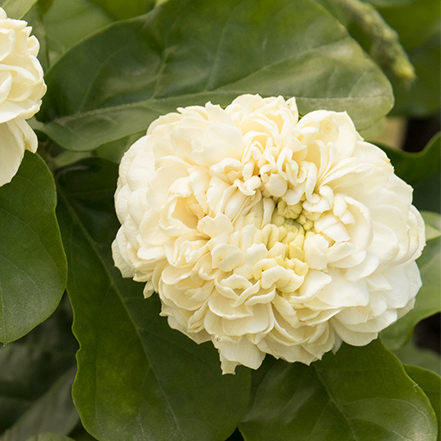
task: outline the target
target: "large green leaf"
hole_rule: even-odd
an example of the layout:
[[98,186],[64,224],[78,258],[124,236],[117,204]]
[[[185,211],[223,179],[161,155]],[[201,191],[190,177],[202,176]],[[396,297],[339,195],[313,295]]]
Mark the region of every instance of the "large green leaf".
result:
[[396,174],[410,185],[415,186],[419,184],[435,173],[440,171],[441,167],[441,131],[432,138],[423,151],[416,153],[411,153],[400,150],[393,149],[385,146],[381,146],[393,164]]
[[13,427],[19,428],[19,432],[29,433],[27,437],[37,433],[39,426],[35,427],[34,422],[39,425],[40,421],[30,418],[38,412],[45,414],[44,422],[47,429],[51,430],[60,426],[55,423],[64,419],[68,420],[74,411],[71,399],[69,406],[68,391],[64,393],[64,406],[60,406],[57,410],[46,414],[44,411],[54,407],[53,402],[59,402],[63,394],[54,394],[58,389],[53,387],[62,375],[75,365],[75,353],[77,349],[77,344],[71,332],[72,312],[66,297],[51,317],[33,330],[23,338],[4,347],[0,347],[0,435],[7,429]]
[[[428,240],[421,256],[417,261],[423,284],[416,298],[415,307],[409,312],[395,323],[384,330],[381,334],[381,338],[388,348],[394,350],[400,348],[409,340],[414,327],[419,321],[436,313],[441,311],[440,293],[441,291],[440,265],[441,248],[441,237]],[[433,213],[430,218],[437,216],[439,221],[440,216]]]
[[152,120],[181,106],[203,104],[209,100],[224,106],[242,93],[259,93],[264,96],[296,96],[300,111],[304,113],[317,109],[330,109],[349,112],[359,129],[372,125],[389,111],[394,101],[389,83],[377,65],[373,63],[335,18],[320,6],[308,0],[226,0],[219,2],[208,0],[171,0],[144,16],[114,24],[71,49],[47,74],[48,91],[38,118],[46,124],[41,129],[63,147],[75,150],[91,150],[100,145],[146,129]]
[[436,441],[436,418],[428,399],[417,385],[408,377],[399,361],[377,341],[365,347],[357,348],[345,345],[335,354],[326,354],[322,361],[315,362],[310,367],[297,363],[291,364],[280,361],[274,364],[265,377],[257,391],[253,405],[239,427],[246,441],[284,441],[288,440],[303,441],[366,441],[370,440],[383,441],[401,441],[405,439],[415,441]]
[[[45,35],[37,35],[42,46],[47,46],[48,54],[51,65],[65,52],[72,46],[85,38],[110,24],[116,19],[123,19],[146,13],[154,4],[154,0],[130,0],[129,2],[125,0],[54,0],[50,9],[43,14],[42,21],[44,25]],[[32,16],[30,21],[35,31],[35,20]],[[39,10],[42,10],[41,0],[39,0]]]
[[0,0],[0,5],[6,12],[9,18],[18,19],[23,18],[26,14],[38,0]]
[[17,174],[9,184],[0,187],[0,341],[5,344],[20,338],[51,315],[60,301],[66,282],[66,260],[61,241],[60,233],[55,215],[56,195],[53,177],[45,163],[39,156],[27,152]]
[[441,417],[440,413],[441,403],[441,377],[438,375],[428,370],[418,367],[414,366],[404,365],[405,369],[408,375],[412,378],[424,392],[429,399],[438,421],[438,436],[441,436],[441,430],[440,432],[441,422]]
[[74,332],[81,345],[78,354],[78,373],[73,390],[74,400],[86,429],[101,441],[123,440],[144,441],[225,440],[234,430],[246,409],[249,397],[250,377],[247,369],[239,368],[235,376],[222,376],[217,352],[211,344],[198,345],[177,331],[170,329],[165,318],[159,317],[160,307],[157,296],[145,301],[142,294],[143,285],[121,277],[111,258],[110,245],[119,225],[114,213],[113,198],[117,175],[117,165],[97,158],[91,158],[59,171],[58,182],[61,197],[58,213],[69,262],[68,290],[74,310]]

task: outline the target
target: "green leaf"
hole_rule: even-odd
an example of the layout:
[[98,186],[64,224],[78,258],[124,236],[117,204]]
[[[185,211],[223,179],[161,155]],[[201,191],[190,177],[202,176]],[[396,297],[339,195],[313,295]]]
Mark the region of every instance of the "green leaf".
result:
[[52,64],[65,52],[72,46],[90,35],[112,23],[112,19],[101,8],[87,0],[54,0],[53,5],[43,17],[43,22],[46,33],[46,42],[50,64]]
[[58,213],[69,262],[68,290],[74,310],[74,332],[81,345],[78,354],[78,373],[73,390],[74,401],[86,430],[101,441],[123,440],[143,441],[224,440],[232,433],[246,410],[249,397],[250,377],[248,369],[240,368],[235,376],[222,376],[217,352],[211,344],[198,345],[182,334],[169,328],[166,319],[159,316],[160,308],[158,296],[145,300],[142,293],[143,285],[121,277],[112,260],[110,246],[119,225],[114,212],[113,197],[117,176],[117,165],[98,158],[82,160],[77,164],[59,171],[57,178],[61,197]]
[[113,162],[119,163],[123,155],[128,149],[132,145],[140,138],[145,135],[145,131],[143,131],[108,143],[104,144],[97,148],[94,152],[99,157],[109,160]]
[[390,26],[399,33],[400,42],[407,51],[408,51],[424,43],[433,35],[434,31],[438,25],[440,13],[440,2],[437,0],[366,0],[370,3],[373,4]]
[[37,0],[38,5],[37,6],[41,14],[46,14],[52,6],[54,0]]
[[441,376],[441,359],[439,354],[431,350],[417,347],[416,344],[411,341],[410,342],[398,350],[394,351],[394,353],[400,360],[404,364],[415,365],[422,368],[432,371]]
[[[411,63],[415,67],[416,81],[408,82],[399,77],[389,68],[385,66],[385,72],[392,84],[395,98],[395,105],[391,113],[392,115],[422,117],[429,115],[439,110],[441,93],[440,88],[440,37],[439,30],[440,2],[436,0],[366,0],[376,8],[392,29],[398,32],[400,42],[406,51]],[[349,18],[345,7],[346,0],[315,0],[329,10],[348,30],[352,37],[356,39],[366,51],[370,53],[373,43],[372,35],[367,34],[358,23]],[[380,45],[372,52],[380,62],[388,43],[376,41]],[[381,29],[376,25],[371,29],[381,35]],[[355,1],[347,0],[352,5]],[[385,36],[390,37],[388,32]],[[359,4],[365,3],[361,0]],[[373,23],[368,21],[368,25]]]
[[21,337],[52,314],[61,299],[66,283],[66,261],[55,213],[56,198],[55,187],[52,175],[43,160],[37,155],[27,152],[17,174],[9,184],[0,187],[0,342],[9,343]]
[[75,441],[97,441],[96,438],[92,437],[84,428],[81,423],[69,434]]
[[318,109],[347,111],[360,129],[370,126],[392,108],[393,98],[389,83],[376,64],[372,62],[336,19],[320,6],[308,0],[225,0],[219,3],[208,0],[171,0],[144,16],[114,24],[71,49],[47,74],[48,91],[38,118],[45,123],[44,130],[54,141],[66,148],[74,150],[91,150],[105,143],[145,130],[152,120],[181,106],[204,104],[209,101],[225,106],[242,93],[259,93],[264,96],[296,96],[301,114]]
[[26,14],[38,0],[0,0],[0,6],[7,12],[8,18],[19,19],[23,18]]
[[75,376],[76,370],[75,366],[68,371],[40,398],[32,404],[32,405],[11,428],[6,431],[5,436],[7,441],[26,441],[30,436],[49,431],[60,433],[67,434],[75,427],[79,420],[79,416],[73,404],[71,394],[72,384]]
[[411,62],[415,69],[417,80],[409,87],[389,73],[388,75],[393,87],[396,102],[391,114],[401,116],[424,117],[439,111],[440,107],[441,93],[440,71],[441,61],[441,34],[438,32],[430,39],[422,45],[410,50],[408,54]]
[[433,174],[426,180],[414,188],[413,199],[413,203],[420,211],[423,210],[431,211],[441,213],[441,172]]
[[132,0],[129,2],[125,0],[89,0],[92,2],[101,7],[110,16],[114,19],[117,20],[125,19],[137,16],[146,13],[154,7],[156,0]]
[[28,439],[27,441],[74,441],[73,439],[65,436],[53,433],[44,433],[46,434],[42,434],[34,436]]
[[441,436],[440,423],[441,425],[441,414],[440,410],[441,406],[441,377],[438,375],[428,370],[415,366],[404,365],[404,367],[407,373],[418,385],[424,392],[429,399],[438,421],[438,436]]
[[423,211],[421,213],[425,222],[425,230],[426,240],[434,239],[441,236],[441,217],[438,213]]
[[[439,296],[441,289],[440,271],[441,241],[441,236],[434,239],[428,240],[421,256],[417,261],[418,266],[421,274],[423,285],[417,295],[415,305],[413,309],[395,323],[387,328],[381,333],[381,337],[386,346],[391,350],[395,350],[401,347],[409,340],[415,325],[423,319],[441,311],[441,306]],[[431,219],[436,215],[438,218],[438,223],[441,216],[433,213]]]
[[408,377],[399,361],[376,340],[366,347],[357,348],[344,344],[335,356],[331,353],[325,355],[322,361],[318,361],[309,366],[298,363],[291,364],[279,361],[270,369],[259,387],[252,407],[239,426],[246,441],[284,441],[294,439],[298,441],[354,441],[369,440],[384,441],[419,440],[432,441],[436,440],[436,419],[428,399],[417,385]]
[[439,132],[431,139],[423,151],[416,153],[411,153],[400,150],[393,149],[385,146],[381,146],[393,164],[396,174],[410,185],[414,187],[422,182],[435,173],[440,171],[441,167],[441,132]]
[[[39,409],[41,404],[44,404],[45,396],[49,396],[53,386],[62,375],[75,365],[75,353],[77,349],[77,344],[70,329],[72,322],[72,312],[66,296],[62,301],[53,315],[23,338],[0,349],[0,434],[15,424],[21,417],[23,421],[19,424],[21,429],[26,428],[26,420]],[[56,421],[66,416],[65,410],[69,408],[67,404],[54,412],[45,416],[47,424],[51,419]],[[28,434],[26,438],[39,431]],[[27,429],[33,429],[28,425]]]

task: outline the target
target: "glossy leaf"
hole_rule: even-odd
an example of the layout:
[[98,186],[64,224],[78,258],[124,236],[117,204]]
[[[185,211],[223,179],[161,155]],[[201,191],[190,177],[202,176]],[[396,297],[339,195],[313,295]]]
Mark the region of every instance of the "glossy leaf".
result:
[[318,5],[308,0],[226,0],[221,2],[188,0],[171,0],[144,16],[117,23],[71,49],[47,74],[48,91],[38,118],[47,124],[42,128],[50,137],[65,148],[76,150],[88,150],[146,129],[152,120],[181,106],[203,104],[209,100],[224,106],[242,93],[259,93],[264,96],[296,96],[301,114],[318,109],[347,111],[360,129],[371,125],[389,111],[393,103],[391,88],[378,66],[372,62],[334,17]]
[[[439,295],[441,291],[440,264],[441,248],[441,237],[437,237],[433,239],[428,240],[421,256],[417,261],[423,284],[416,298],[415,307],[409,312],[395,323],[384,330],[381,334],[381,338],[388,348],[394,350],[400,348],[409,340],[414,327],[419,321],[436,313],[441,311],[441,305]],[[439,220],[440,215],[433,214],[432,217],[437,216]]]
[[9,343],[21,337],[50,316],[57,306],[64,291],[66,280],[66,260],[55,215],[56,195],[53,177],[43,160],[37,155],[26,152],[25,157],[17,174],[9,184],[0,187],[0,343]]
[[18,19],[23,18],[26,14],[38,0],[0,0],[0,5],[6,12],[9,18]]
[[440,171],[441,167],[441,132],[433,137],[424,149],[423,151],[416,153],[411,153],[390,148],[385,146],[381,146],[393,164],[396,174],[410,185],[414,187],[422,182],[435,173]]
[[424,392],[429,399],[438,421],[438,436],[441,435],[440,427],[441,425],[441,416],[440,412],[441,404],[441,377],[438,375],[428,370],[416,366],[404,365],[406,372],[418,385]]
[[122,278],[112,262],[110,246],[119,225],[112,206],[117,174],[117,165],[94,157],[58,172],[58,183],[61,197],[58,214],[69,261],[69,275],[68,290],[74,310],[74,332],[81,345],[78,354],[78,372],[73,391],[74,400],[85,428],[100,441],[124,440],[143,441],[168,441],[196,439],[223,441],[231,434],[246,410],[249,397],[250,378],[248,369],[240,368],[235,376],[222,376],[217,352],[210,343],[199,346],[179,332],[169,328],[166,319],[159,316],[159,300],[156,296],[146,301],[142,294],[143,284]]
[[32,405],[11,428],[6,431],[5,436],[8,441],[25,441],[31,436],[50,431],[62,434],[68,434],[75,427],[79,420],[78,414],[74,406],[71,395],[72,384],[75,376],[76,368],[72,367],[40,398],[32,404]]
[[[0,435],[7,429],[18,423],[21,429],[32,430],[32,424],[27,424],[28,417],[34,414],[51,394],[51,390],[59,378],[66,372],[75,365],[75,353],[77,349],[77,344],[71,332],[72,312],[66,297],[51,317],[33,330],[23,338],[4,347],[0,347]],[[45,415],[45,422],[49,423],[66,417],[64,410],[69,406],[65,406],[58,409],[60,411]],[[26,438],[39,432],[28,433]],[[21,423],[17,422],[21,419]]]
[[44,433],[46,434],[42,434],[34,436],[28,439],[27,441],[74,441],[73,439],[65,436],[53,433]]
[[298,363],[291,364],[280,361],[274,364],[265,377],[257,391],[253,405],[241,424],[240,429],[246,441],[284,441],[292,439],[299,441],[358,441],[363,440],[392,441],[405,439],[431,441],[436,440],[436,419],[428,399],[407,375],[398,360],[376,340],[369,345],[359,348],[344,345],[335,356],[331,353],[325,355],[322,361],[318,361],[309,366]]

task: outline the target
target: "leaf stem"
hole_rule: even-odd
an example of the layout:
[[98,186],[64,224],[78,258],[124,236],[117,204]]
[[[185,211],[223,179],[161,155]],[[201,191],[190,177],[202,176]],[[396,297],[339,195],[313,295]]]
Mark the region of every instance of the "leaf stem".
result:
[[334,0],[348,19],[357,22],[362,30],[372,38],[372,45],[370,49],[370,55],[378,62],[391,68],[395,75],[401,79],[406,83],[411,84],[416,78],[414,67],[410,62],[408,56],[399,41],[398,33],[389,26],[377,10],[371,5],[360,0]]

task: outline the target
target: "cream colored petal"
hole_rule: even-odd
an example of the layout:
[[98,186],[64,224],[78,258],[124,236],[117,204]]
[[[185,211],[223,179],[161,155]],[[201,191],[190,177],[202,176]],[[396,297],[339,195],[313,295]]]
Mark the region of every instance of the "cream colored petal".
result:
[[[265,353],[261,352],[256,346],[243,337],[236,343],[226,342],[214,340],[213,343],[218,349],[223,359],[229,362],[238,363],[253,369],[258,369],[265,358]],[[226,365],[227,370],[231,369],[231,363]]]
[[0,164],[0,186],[4,185],[10,182],[17,172],[24,156],[25,149],[35,152],[38,145],[37,137],[26,121],[22,120],[13,120],[0,125],[0,155],[1,159]]

